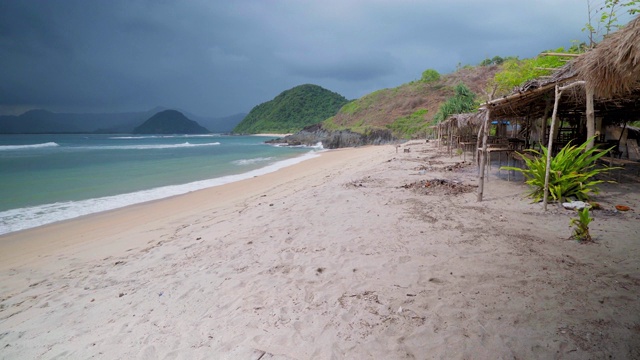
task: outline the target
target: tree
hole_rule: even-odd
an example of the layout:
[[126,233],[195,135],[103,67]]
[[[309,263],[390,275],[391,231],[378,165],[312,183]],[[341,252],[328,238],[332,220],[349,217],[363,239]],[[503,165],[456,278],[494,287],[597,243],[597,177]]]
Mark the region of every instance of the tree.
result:
[[606,36],[614,30],[621,28],[617,14],[619,10],[624,8],[628,14],[633,15],[640,13],[640,0],[605,0],[604,4],[600,7],[592,5],[592,0],[587,0],[588,14],[588,21],[582,31],[588,31],[589,35],[589,47],[594,47],[598,38]]
[[433,69],[426,69],[422,74],[421,82],[422,81],[426,83],[434,82],[440,80],[440,73]]
[[501,65],[506,59],[503,58],[499,56],[494,56],[494,57],[490,59],[488,58],[484,59],[480,64],[480,66],[499,65]]

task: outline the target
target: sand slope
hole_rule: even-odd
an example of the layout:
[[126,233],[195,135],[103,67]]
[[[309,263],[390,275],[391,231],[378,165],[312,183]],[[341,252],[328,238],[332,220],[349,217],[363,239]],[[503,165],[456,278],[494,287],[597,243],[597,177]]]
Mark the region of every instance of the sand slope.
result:
[[[585,245],[569,240],[571,212],[554,206],[547,212],[523,198],[524,184],[500,180],[495,167],[485,189],[485,202],[476,203],[474,166],[452,166],[461,161],[438,153],[432,144],[405,144],[409,154],[388,146],[333,151],[290,168],[242,182],[0,237],[0,358],[268,359],[416,358],[421,359],[512,358],[640,358],[640,218],[636,212],[618,213],[609,210],[620,201],[640,211],[639,184],[625,184],[609,187],[598,199],[607,210],[596,212],[592,230],[597,242]],[[456,187],[440,186],[434,179],[455,180]],[[430,186],[407,186],[428,179]]]

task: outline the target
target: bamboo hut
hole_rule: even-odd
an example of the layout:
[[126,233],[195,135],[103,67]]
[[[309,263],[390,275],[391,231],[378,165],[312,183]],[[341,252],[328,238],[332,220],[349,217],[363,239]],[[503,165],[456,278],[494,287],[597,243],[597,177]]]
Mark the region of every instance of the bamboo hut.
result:
[[[582,141],[597,135],[605,125],[625,123],[640,118],[640,15],[622,29],[604,39],[596,48],[579,56],[560,69],[549,78],[530,81],[506,96],[483,104],[481,110],[485,116],[485,129],[493,119],[524,119],[528,129],[538,130],[537,142],[549,144],[548,148],[553,151],[554,139],[559,146],[567,141],[576,139]],[[487,143],[487,132],[484,132],[478,192],[478,201],[482,200]],[[561,124],[565,122],[573,125],[565,129]],[[551,126],[546,125],[550,115],[552,119]],[[562,132],[568,129],[572,132]]]
[[464,153],[472,147],[468,145],[473,143],[475,146],[478,130],[482,125],[482,118],[479,113],[463,113],[461,114],[454,114],[438,125],[441,143],[447,143],[447,152],[451,155],[453,148],[460,148]]

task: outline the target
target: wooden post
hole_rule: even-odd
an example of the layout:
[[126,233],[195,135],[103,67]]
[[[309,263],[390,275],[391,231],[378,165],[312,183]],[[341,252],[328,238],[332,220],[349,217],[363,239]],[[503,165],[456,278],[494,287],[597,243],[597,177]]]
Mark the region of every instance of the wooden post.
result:
[[481,202],[483,197],[484,183],[486,156],[487,145],[489,130],[490,115],[490,111],[488,108],[486,111],[484,124],[483,127],[484,128],[483,133],[483,142],[481,155],[480,160],[480,171],[478,188],[477,201]]
[[479,159],[477,158],[478,148],[480,148],[481,137],[483,136],[484,132],[484,127],[485,123],[483,122],[480,126],[477,137],[476,145],[474,151],[474,160],[476,160],[479,164]]
[[550,170],[551,156],[553,144],[554,134],[554,128],[556,123],[557,113],[559,102],[561,96],[563,91],[572,87],[579,85],[583,85],[586,83],[583,81],[577,81],[573,83],[562,87],[559,87],[556,83],[555,90],[555,100],[554,104],[548,144],[547,153],[546,170],[545,175],[544,194],[543,203],[545,212],[547,210],[548,194],[549,184]]
[[588,143],[586,147],[586,150],[592,149],[594,145],[595,127],[595,123],[594,100],[594,94],[593,89],[586,85],[586,119],[587,135]]
[[548,195],[549,182],[550,172],[550,167],[552,150],[554,135],[558,106],[562,91],[560,91],[558,85],[556,85],[555,90],[555,99],[552,116],[552,120],[550,130],[547,152],[546,167],[544,189],[544,196],[543,200],[544,210],[547,211]]
[[538,140],[540,145],[544,145],[546,138],[546,134],[547,120],[549,115],[549,111],[551,111],[551,98],[549,97],[546,102],[543,117],[541,120],[541,130],[540,135]]

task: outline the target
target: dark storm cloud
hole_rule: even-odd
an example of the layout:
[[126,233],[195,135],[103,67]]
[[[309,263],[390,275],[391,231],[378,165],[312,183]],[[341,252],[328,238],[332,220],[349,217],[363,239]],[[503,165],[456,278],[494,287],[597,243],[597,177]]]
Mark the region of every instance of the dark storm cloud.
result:
[[432,68],[444,73],[453,71],[458,64],[476,64],[486,57],[501,56],[531,57],[544,49],[569,46],[572,39],[585,38],[580,30],[586,21],[586,2],[581,0],[527,2],[506,0],[466,1],[352,0],[302,1],[287,0],[189,1],[116,0],[112,1],[61,0],[57,1],[7,0],[0,3],[0,112],[16,108],[42,107],[60,111],[109,111],[146,110],[157,105],[180,108],[203,115],[220,116],[246,111],[287,89],[303,83],[315,83],[353,99],[380,88],[396,86],[420,77],[422,70]]

